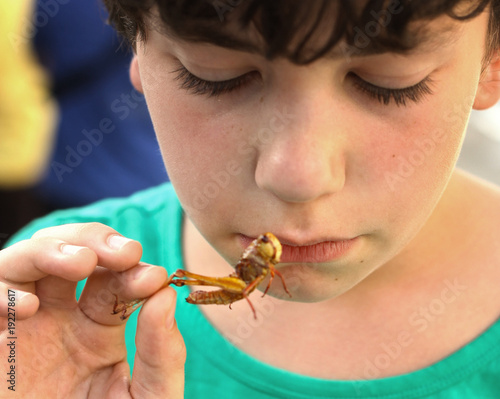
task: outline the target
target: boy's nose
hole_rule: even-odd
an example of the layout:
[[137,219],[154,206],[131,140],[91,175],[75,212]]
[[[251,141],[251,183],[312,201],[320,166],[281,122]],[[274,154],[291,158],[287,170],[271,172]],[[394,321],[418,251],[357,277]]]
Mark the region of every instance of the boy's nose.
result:
[[328,126],[295,120],[281,131],[273,132],[267,143],[259,146],[257,163],[255,171],[255,181],[259,188],[270,192],[280,199],[287,202],[308,202],[329,194],[333,194],[340,191],[344,186],[346,169],[342,136],[336,135]]

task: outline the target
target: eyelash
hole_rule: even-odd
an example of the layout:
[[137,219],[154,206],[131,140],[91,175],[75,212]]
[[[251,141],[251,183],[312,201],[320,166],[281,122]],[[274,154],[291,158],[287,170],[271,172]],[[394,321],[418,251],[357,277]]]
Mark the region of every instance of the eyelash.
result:
[[183,65],[176,70],[172,72],[178,75],[174,79],[180,81],[180,87],[194,94],[201,95],[206,95],[209,97],[215,97],[238,90],[250,82],[258,72],[251,72],[235,78],[223,81],[210,81],[199,78],[191,73]]
[[[418,103],[427,95],[432,95],[434,91],[430,88],[431,80],[429,76],[417,84],[410,87],[398,89],[390,89],[377,86],[367,82],[355,74],[351,73],[349,74],[356,88],[373,99],[384,105],[388,106],[393,101],[398,106],[407,106],[409,102]],[[191,73],[183,65],[172,72],[176,74],[175,80],[180,81],[180,88],[197,95],[206,95],[210,98],[215,97],[235,91],[243,87],[254,79],[257,72],[251,72],[235,78],[223,81],[210,81],[199,78]]]
[[396,106],[407,106],[409,102],[418,103],[423,100],[425,96],[434,94],[431,88],[432,81],[429,76],[420,82],[412,86],[399,89],[390,89],[377,86],[365,81],[358,76],[351,73],[350,75],[356,88],[363,93],[376,100],[382,104],[388,106],[393,100]]

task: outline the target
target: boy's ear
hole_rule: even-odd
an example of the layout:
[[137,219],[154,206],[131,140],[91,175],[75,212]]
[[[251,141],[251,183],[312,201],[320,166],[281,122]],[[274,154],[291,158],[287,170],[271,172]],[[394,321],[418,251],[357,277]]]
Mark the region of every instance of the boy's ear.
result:
[[500,50],[498,50],[489,65],[488,65],[481,78],[476,95],[473,107],[476,110],[485,110],[495,105],[500,99]]
[[139,92],[143,94],[143,90],[142,83],[139,70],[138,60],[136,55],[135,54],[131,62],[129,71],[130,79],[134,88]]

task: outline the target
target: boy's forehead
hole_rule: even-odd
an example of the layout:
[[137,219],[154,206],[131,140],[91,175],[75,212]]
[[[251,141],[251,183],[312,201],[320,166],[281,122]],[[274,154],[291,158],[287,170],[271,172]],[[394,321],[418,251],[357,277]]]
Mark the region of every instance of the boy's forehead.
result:
[[[373,33],[374,26],[354,27],[354,35],[349,43],[343,38],[325,54],[324,58],[340,58],[345,57],[347,51],[352,50],[349,57],[360,57],[390,52],[403,53],[430,53],[451,45],[459,39],[463,31],[464,23],[445,15],[430,21],[416,21],[409,23],[402,40],[408,42],[408,50],[394,50],[370,44],[378,39]],[[208,44],[229,49],[262,55],[266,55],[266,43],[258,29],[252,22],[244,29],[238,24],[237,17],[229,18],[222,24],[220,20],[205,29],[211,29],[211,35],[203,35],[201,29],[197,35],[196,28],[191,33],[182,35],[176,32],[162,20],[157,10],[153,9],[146,19],[147,29],[154,30],[176,42],[188,44]],[[319,21],[320,26],[314,29],[315,34],[308,38],[308,44],[312,53],[327,40],[332,29],[331,20],[324,18]],[[305,23],[302,33],[299,28],[294,36],[297,43],[309,32]],[[297,44],[292,41],[288,44],[292,48]]]

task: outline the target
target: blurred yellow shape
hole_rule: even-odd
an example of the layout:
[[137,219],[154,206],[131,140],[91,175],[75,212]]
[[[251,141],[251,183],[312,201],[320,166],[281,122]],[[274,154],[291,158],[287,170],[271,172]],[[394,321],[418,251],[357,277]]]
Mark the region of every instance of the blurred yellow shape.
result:
[[30,186],[38,181],[45,170],[53,144],[53,138],[56,110],[55,103],[49,93],[47,75],[39,64],[32,48],[32,39],[37,27],[33,20],[34,4],[32,0],[1,0],[0,5],[0,53],[2,57],[0,63],[0,189],[16,189]]

